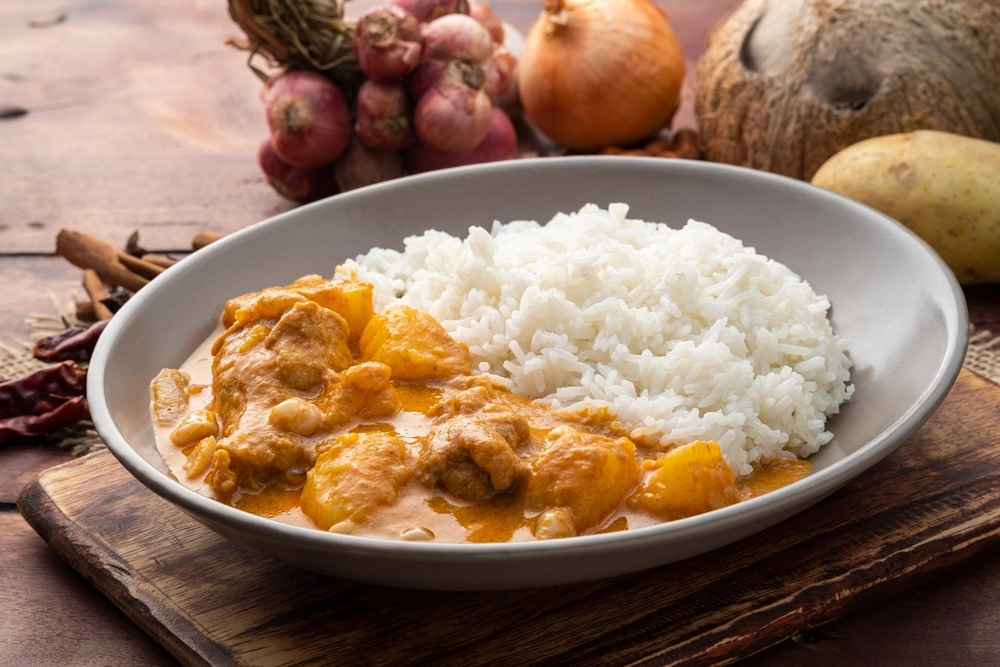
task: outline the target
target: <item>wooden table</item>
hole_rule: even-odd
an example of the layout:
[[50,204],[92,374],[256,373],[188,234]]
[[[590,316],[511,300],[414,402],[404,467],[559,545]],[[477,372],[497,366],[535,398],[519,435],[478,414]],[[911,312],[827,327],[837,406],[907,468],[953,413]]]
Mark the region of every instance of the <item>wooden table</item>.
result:
[[[135,0],[6,0],[0,10],[0,108],[26,110],[0,121],[0,343],[29,338],[26,314],[51,311],[49,295],[66,302],[78,287],[80,271],[53,255],[54,235],[62,226],[86,231],[119,246],[137,229],[145,246],[159,251],[184,250],[197,230],[232,231],[291,207],[265,184],[253,155],[266,130],[257,94],[258,82],[245,68],[243,55],[221,45],[225,36],[238,32],[225,13],[225,2],[145,3]],[[0,665],[175,665],[174,659],[56,556],[19,516],[14,503],[20,489],[41,470],[68,460],[70,455],[52,446],[28,443],[0,450]],[[1000,659],[1000,555],[991,555],[954,569],[910,591],[745,660],[747,665],[932,664],[995,665]],[[712,25],[737,3],[733,0],[661,0],[679,33],[691,70]],[[1000,333],[1000,285],[966,289],[972,322]],[[494,0],[493,7],[513,26],[527,32],[541,8],[537,0]],[[693,125],[690,84],[676,126]],[[350,8],[356,15],[376,0],[361,0]]]

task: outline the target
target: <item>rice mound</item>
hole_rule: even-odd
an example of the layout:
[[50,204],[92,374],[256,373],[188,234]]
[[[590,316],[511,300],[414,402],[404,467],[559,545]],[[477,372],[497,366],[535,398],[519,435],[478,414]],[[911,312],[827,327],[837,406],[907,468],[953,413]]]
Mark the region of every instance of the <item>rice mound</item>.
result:
[[558,408],[607,408],[644,444],[662,449],[699,440],[717,440],[728,463],[738,475],[753,472],[750,464],[790,455],[809,456],[832,439],[825,422],[851,394],[847,340],[834,334],[826,314],[831,304],[788,268],[765,257],[709,224],[691,220],[681,229],[627,218],[628,205],[612,204],[606,211],[591,203],[574,214],[559,214],[543,227],[534,221],[495,222],[491,232],[472,226],[465,240],[435,230],[406,239],[404,252],[377,248],[337,268],[337,275],[373,283],[376,311],[398,301],[432,314],[454,338],[470,346],[474,371],[505,377],[514,392],[546,401]]

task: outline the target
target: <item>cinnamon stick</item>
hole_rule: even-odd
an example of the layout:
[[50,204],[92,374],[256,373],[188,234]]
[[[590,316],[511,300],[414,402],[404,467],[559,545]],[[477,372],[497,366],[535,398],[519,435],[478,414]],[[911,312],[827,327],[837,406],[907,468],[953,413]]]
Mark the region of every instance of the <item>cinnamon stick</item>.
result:
[[111,311],[102,301],[110,296],[96,271],[89,269],[85,269],[83,273],[82,283],[85,290],[90,298],[94,315],[97,320],[110,320],[114,314]]
[[177,260],[160,255],[152,254],[145,254],[140,258],[145,261],[165,269],[170,267],[177,263]]
[[131,271],[119,261],[117,249],[102,241],[85,233],[63,229],[58,233],[56,241],[56,252],[75,265],[83,269],[92,269],[108,284],[122,287],[134,293],[147,284],[148,280]]
[[147,261],[143,258],[138,258],[120,250],[116,250],[118,259],[124,266],[133,272],[145,278],[150,280],[156,277],[163,272],[164,268]]
[[224,237],[225,234],[214,232],[199,232],[192,239],[192,250],[198,250]]
[[93,322],[97,320],[97,317],[94,308],[93,302],[89,301],[76,301],[75,305],[76,309],[75,315],[77,320],[84,322]]

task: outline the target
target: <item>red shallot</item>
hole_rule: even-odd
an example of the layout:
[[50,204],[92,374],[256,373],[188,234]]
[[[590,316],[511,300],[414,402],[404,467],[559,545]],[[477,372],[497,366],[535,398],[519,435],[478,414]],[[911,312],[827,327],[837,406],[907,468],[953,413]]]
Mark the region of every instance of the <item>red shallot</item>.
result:
[[414,126],[418,140],[423,144],[442,151],[456,153],[473,149],[484,139],[489,131],[491,122],[491,106],[488,96],[481,90],[475,90],[461,83],[444,78],[423,95],[417,104],[414,113]]
[[276,155],[292,166],[304,169],[311,169],[333,161],[344,151],[350,139],[351,126],[349,109],[343,95],[334,83],[315,72],[296,70],[271,80],[264,89],[263,96],[268,124],[271,132],[271,142]]
[[387,7],[375,9],[365,14],[359,19],[355,28],[354,47],[359,66],[364,74],[371,79],[381,81],[391,80],[405,75],[413,70],[421,61],[421,33],[419,21],[402,7],[393,5]]
[[505,38],[503,25],[501,20],[495,12],[486,4],[471,4],[469,8],[469,15],[477,20],[485,26],[489,31],[492,37],[493,41],[499,44],[503,44]]
[[470,8],[466,0],[393,0],[393,4],[397,5],[409,12],[420,22],[428,22],[445,15],[452,14],[470,14]]
[[426,60],[430,58],[447,59],[460,59],[475,63],[483,63],[491,56],[493,47],[493,41],[489,31],[483,24],[467,15],[459,14],[450,14],[434,20],[423,26],[423,56]]
[[503,45],[495,44],[492,56],[485,66],[485,82],[483,88],[492,102],[497,102],[509,89],[515,78],[516,59]]
[[350,190],[401,177],[405,175],[402,157],[398,152],[375,151],[367,148],[356,138],[345,153],[335,164],[335,179],[342,193]]
[[433,59],[423,61],[413,73],[410,78],[410,91],[414,99],[420,99],[427,91],[436,86],[441,79],[446,79],[463,84],[472,89],[477,90],[483,88],[485,81],[485,72],[483,67],[479,65],[460,60],[442,60]]
[[504,112],[494,108],[492,112],[490,129],[485,139],[477,146],[469,151],[458,153],[448,153],[417,143],[406,152],[407,165],[411,173],[421,173],[434,170],[511,159],[515,154],[517,147],[517,138],[515,128]]
[[258,160],[261,168],[270,185],[280,194],[289,199],[303,201],[315,195],[317,183],[315,169],[304,169],[292,166],[279,157],[273,147],[270,139],[265,139],[258,150]]
[[409,112],[409,104],[406,91],[401,83],[367,80],[360,86],[357,97],[357,120],[355,126],[356,136],[365,146],[373,150],[388,151],[400,150],[412,144],[415,139]]

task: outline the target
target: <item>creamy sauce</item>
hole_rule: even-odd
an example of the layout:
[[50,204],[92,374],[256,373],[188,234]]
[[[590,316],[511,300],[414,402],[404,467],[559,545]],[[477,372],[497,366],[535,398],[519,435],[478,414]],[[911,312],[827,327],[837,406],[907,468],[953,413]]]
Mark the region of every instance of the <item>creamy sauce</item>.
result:
[[[407,482],[395,504],[380,508],[354,530],[354,534],[399,540],[405,532],[419,527],[428,530],[436,541],[455,542],[499,542],[533,540],[532,526],[536,513],[526,509],[524,484],[511,493],[498,493],[479,503],[465,502],[423,485],[414,478]],[[415,384],[392,382],[403,409],[389,417],[367,420],[356,419],[344,425],[342,433],[384,431],[397,435],[415,459],[432,424],[429,412],[447,395],[468,386],[468,378],[462,378],[464,383]],[[301,511],[300,500],[305,474],[301,471],[286,474],[284,479],[266,485],[257,492],[239,490],[230,501],[239,509],[264,517],[299,526],[315,527],[314,522]],[[551,429],[566,423],[615,438],[625,436],[624,430],[605,412],[570,415],[557,414],[547,407],[507,392],[498,392],[501,402],[528,419],[534,441],[541,442]],[[810,462],[797,459],[779,459],[767,465],[756,466],[753,475],[738,481],[738,495],[743,500],[762,495],[806,476],[812,467]],[[224,329],[220,326],[190,357],[179,369],[190,377],[188,412],[206,409],[212,401],[212,345]],[[184,467],[194,447],[178,447],[169,439],[175,424],[157,426],[154,419],[154,429],[158,448],[169,468],[180,482],[202,494],[211,497],[212,493],[205,481],[206,472],[189,479]],[[663,520],[641,511],[631,511],[623,501],[620,507],[586,533],[605,533],[656,525]],[[636,459],[640,462],[663,454],[637,444]],[[651,473],[643,470],[639,486]]]

